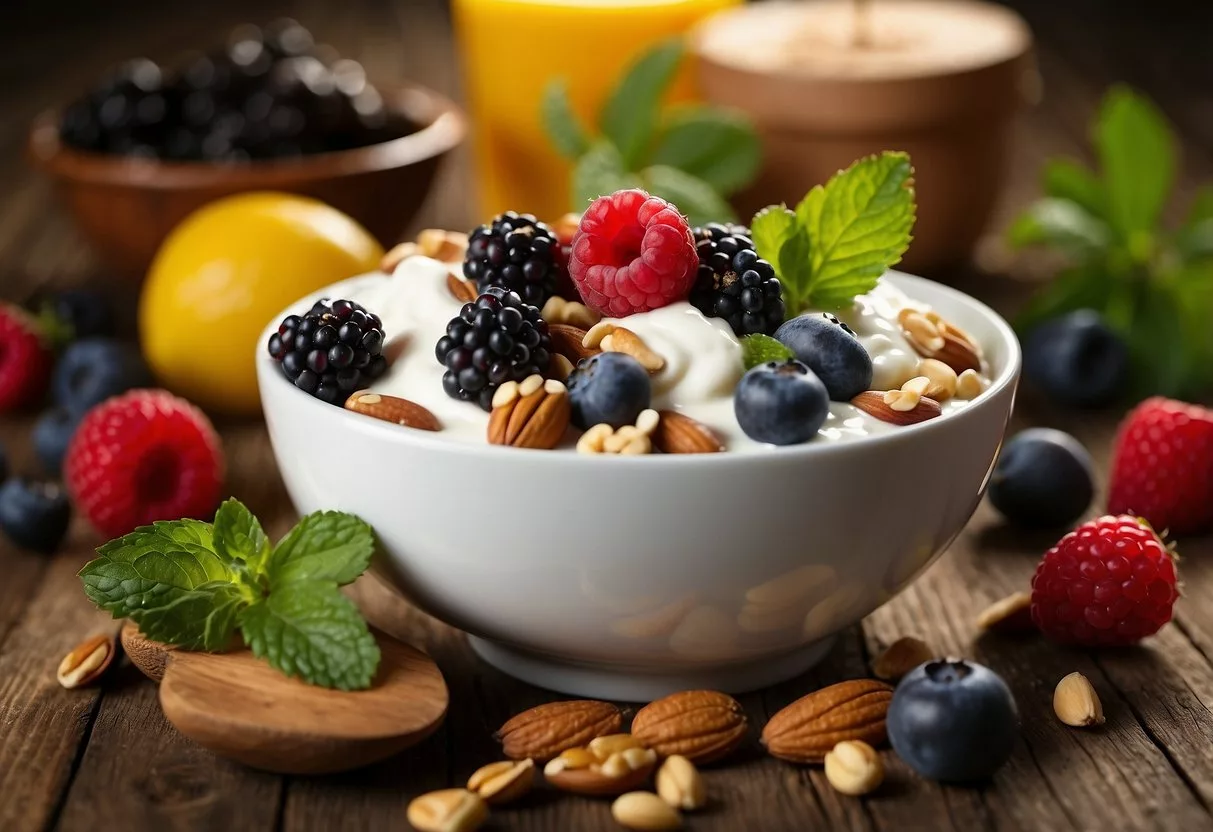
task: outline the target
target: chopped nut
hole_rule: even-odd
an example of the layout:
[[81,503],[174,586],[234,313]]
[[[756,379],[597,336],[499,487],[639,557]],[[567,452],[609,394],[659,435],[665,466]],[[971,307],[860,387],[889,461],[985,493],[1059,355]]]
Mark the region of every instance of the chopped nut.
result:
[[675,830],[681,827],[681,819],[678,812],[657,795],[649,792],[636,791],[621,795],[613,803],[611,809],[612,817],[624,828],[646,832],[661,832],[665,830]]
[[577,231],[579,227],[581,219],[581,215],[574,212],[568,212],[548,225],[562,243],[567,245]]
[[477,770],[468,781],[467,788],[490,805],[503,805],[521,798],[530,791],[533,785],[534,760],[529,759],[518,761],[502,761],[486,765]]
[[116,649],[113,635],[99,634],[84,641],[65,656],[60,663],[57,670],[57,680],[64,688],[72,689],[88,685],[99,679],[111,665]]
[[608,424],[594,425],[582,435],[577,444],[577,450],[582,453],[594,454],[641,455],[650,453],[652,449],[651,435],[658,425],[661,418],[656,411],[649,409],[641,412],[634,426],[626,425],[616,430]]
[[931,383],[929,378],[922,376],[917,376],[904,383],[900,390],[889,390],[884,395],[883,400],[893,411],[906,412],[913,411],[919,404]]
[[568,749],[547,763],[544,769],[545,776],[550,776],[569,769],[583,769],[599,763],[598,758],[586,748],[577,747]]
[[600,761],[604,761],[613,754],[630,749],[643,748],[643,744],[631,734],[621,733],[598,737],[590,741],[587,749]]
[[602,318],[599,314],[580,302],[568,301],[558,296],[551,296],[545,304],[541,312],[541,317],[549,324],[567,324],[586,330],[592,328]]
[[656,776],[656,786],[658,795],[673,808],[688,811],[692,811],[703,807],[706,803],[706,790],[702,777],[694,765],[686,757],[679,755],[672,755],[664,761]]
[[599,348],[604,338],[615,331],[616,325],[610,321],[600,321],[592,326],[584,335],[582,343],[583,347],[590,349],[594,349]]
[[1073,672],[1062,678],[1055,689],[1053,703],[1055,714],[1064,724],[1074,727],[1087,727],[1103,724],[1105,719],[1101,703],[1097,694],[1088,679],[1080,672]]
[[826,777],[833,788],[843,794],[854,796],[859,796],[872,792],[883,782],[884,770],[880,757],[872,746],[860,740],[848,740],[839,743],[825,755],[824,763]]
[[898,680],[923,663],[933,658],[934,654],[926,643],[916,637],[903,637],[893,643],[872,662],[873,674],[878,678],[888,681]]
[[397,245],[384,255],[380,263],[381,270],[390,273],[402,262],[412,256],[426,256],[450,264],[458,263],[463,260],[468,244],[468,237],[465,233],[434,229],[424,229],[418,235],[415,242],[405,242]]
[[603,337],[599,345],[603,351],[623,353],[635,359],[650,373],[659,372],[665,365],[665,359],[651,349],[640,337],[630,330],[622,327],[616,327],[613,331]]
[[980,629],[1000,633],[1012,633],[1029,632],[1035,629],[1030,613],[1031,595],[1026,592],[1017,592],[992,604],[980,613],[977,619],[977,625]]
[[944,347],[945,341],[943,334],[935,323],[930,320],[925,314],[917,310],[909,308],[903,308],[898,315],[898,320],[906,337],[920,354],[931,355]]
[[975,398],[983,392],[985,388],[985,382],[975,370],[967,369],[958,375],[956,397],[963,400],[970,400]]
[[958,376],[956,372],[948,365],[934,358],[922,358],[919,363],[917,370],[918,375],[929,379],[930,384],[924,393],[925,396],[941,402],[953,397],[956,393]]
[[445,789],[424,794],[410,802],[407,809],[407,821],[420,832],[471,832],[481,826],[488,817],[488,806],[476,793],[463,789]]
[[612,751],[603,760],[587,748],[570,749],[548,763],[544,769],[544,775],[551,784],[563,790],[581,794],[598,795],[617,795],[636,787],[646,780],[656,766],[657,756],[653,750],[639,747],[632,747],[619,751]]
[[566,357],[559,353],[554,353],[551,357],[551,361],[548,372],[550,377],[561,382],[565,382],[574,369],[573,363]]

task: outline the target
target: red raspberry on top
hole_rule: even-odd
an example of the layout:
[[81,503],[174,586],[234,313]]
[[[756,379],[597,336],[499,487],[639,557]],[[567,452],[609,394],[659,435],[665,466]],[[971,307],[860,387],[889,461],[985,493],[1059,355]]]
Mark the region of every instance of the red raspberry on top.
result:
[[698,258],[688,222],[670,203],[636,188],[598,197],[583,214],[574,238],[568,267],[570,275],[586,305],[608,317],[621,317],[658,308],[686,298],[697,275]]
[[1109,488],[1108,511],[1112,513],[1130,513],[1144,518],[1155,528],[1171,534],[1185,534],[1213,527],[1213,410],[1168,399],[1152,398],[1138,405],[1123,421],[1114,445]]
[[1032,580],[1031,615],[1034,623],[1046,636],[1058,642],[1086,646],[1115,646],[1132,644],[1156,632],[1172,618],[1172,607],[1178,596],[1175,560],[1156,533],[1138,518],[1124,515],[1102,517],[1085,523],[1069,533],[1044,555]]
[[206,416],[191,404],[162,390],[135,390],[100,403],[85,415],[70,443],[64,463],[64,480],[79,510],[102,533],[114,538],[157,520],[174,520],[184,518],[210,519],[222,493],[223,459],[219,440]]
[[7,304],[0,304],[0,410],[7,410],[33,402],[41,396],[47,387],[51,370],[52,356],[50,345],[33,318],[21,309]]

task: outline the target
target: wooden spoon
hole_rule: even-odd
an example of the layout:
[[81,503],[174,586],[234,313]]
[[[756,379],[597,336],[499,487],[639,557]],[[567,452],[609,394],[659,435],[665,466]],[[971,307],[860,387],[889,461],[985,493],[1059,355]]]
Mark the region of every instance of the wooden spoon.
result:
[[121,641],[132,662],[148,677],[160,682],[159,699],[166,718],[184,735],[218,755],[260,769],[287,774],[317,774],[351,770],[385,758],[422,741],[441,725],[448,706],[448,691],[439,669],[426,654],[381,632],[375,633],[383,658],[373,687],[364,691],[344,692],[312,686],[282,674],[244,648],[221,654],[182,651],[145,638],[130,621],[122,629]]

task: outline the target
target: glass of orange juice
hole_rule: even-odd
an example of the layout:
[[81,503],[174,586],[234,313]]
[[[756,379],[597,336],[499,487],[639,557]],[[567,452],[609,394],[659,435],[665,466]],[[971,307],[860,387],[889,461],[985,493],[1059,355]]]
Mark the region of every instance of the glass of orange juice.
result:
[[[624,71],[639,54],[657,42],[687,31],[695,22],[723,8],[739,4],[742,0],[454,0],[453,7],[467,103],[473,130],[481,220],[510,209],[552,220],[575,207],[570,204],[570,164],[558,155],[543,129],[539,107],[546,85],[554,78],[565,78],[574,110],[585,125],[595,125],[598,111]],[[671,100],[686,100],[694,96],[686,64],[671,89]]]

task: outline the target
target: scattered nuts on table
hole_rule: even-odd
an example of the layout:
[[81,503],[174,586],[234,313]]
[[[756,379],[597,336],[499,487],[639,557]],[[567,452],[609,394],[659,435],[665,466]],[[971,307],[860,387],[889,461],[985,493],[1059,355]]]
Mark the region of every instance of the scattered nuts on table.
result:
[[589,796],[607,796],[618,795],[638,787],[648,780],[656,766],[657,754],[651,749],[643,747],[631,735],[616,735],[603,738],[607,741],[594,748],[569,748],[548,762],[544,769],[544,776],[550,784],[562,790]]
[[671,807],[679,810],[692,811],[702,808],[706,803],[706,788],[702,777],[696,767],[684,756],[676,754],[667,757],[656,774],[656,793]]
[[624,828],[645,832],[659,832],[678,829],[682,826],[680,814],[657,795],[650,792],[635,791],[622,795],[615,800],[611,808],[612,817]]
[[1080,672],[1073,672],[1062,678],[1055,689],[1053,699],[1054,712],[1063,724],[1075,727],[1087,727],[1104,724],[1105,719],[1100,699],[1088,679]]
[[554,758],[567,749],[583,746],[598,736],[617,733],[622,725],[622,714],[615,705],[597,700],[569,700],[548,703],[534,707],[511,718],[498,730],[496,737],[502,743],[504,755],[515,760],[532,759],[541,762]]
[[57,668],[57,680],[65,689],[72,689],[89,685],[96,681],[105,673],[112,663],[116,650],[115,638],[111,635],[99,634],[84,641],[64,657]]
[[523,797],[531,790],[534,780],[534,761],[530,759],[516,761],[508,760],[488,764],[474,772],[467,783],[467,789],[475,793],[488,804],[494,806],[507,804]]
[[733,697],[714,691],[699,690],[679,692],[653,702],[638,711],[633,719],[632,733],[662,757],[680,755],[697,764],[715,761],[733,752],[743,742],[748,730],[748,720],[742,707]]
[[978,628],[985,631],[1003,634],[1023,633],[1036,630],[1031,618],[1030,610],[1031,604],[1031,595],[1027,592],[1017,592],[992,604],[980,613],[977,619]]
[[852,796],[860,796],[870,793],[880,786],[884,777],[884,768],[880,757],[873,747],[865,742],[857,740],[841,741],[829,752],[825,755],[824,764],[826,778],[833,788],[840,793]]
[[488,819],[488,806],[479,796],[468,790],[458,788],[439,790],[421,795],[409,803],[406,815],[408,822],[419,832],[471,832],[481,826]]
[[877,678],[888,681],[897,681],[919,665],[933,658],[934,654],[925,642],[915,637],[904,637],[897,640],[876,657],[872,664],[873,673]]
[[770,755],[796,763],[822,763],[827,753],[843,740],[861,740],[873,746],[883,745],[887,741],[886,718],[894,689],[885,682],[872,679],[861,679],[843,682],[823,688],[800,698],[771,717],[762,733],[762,742]]

